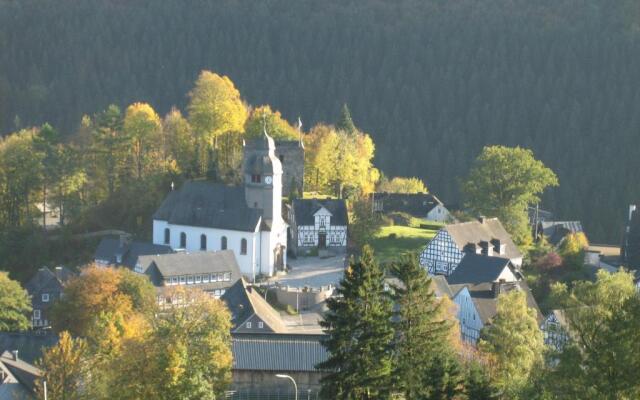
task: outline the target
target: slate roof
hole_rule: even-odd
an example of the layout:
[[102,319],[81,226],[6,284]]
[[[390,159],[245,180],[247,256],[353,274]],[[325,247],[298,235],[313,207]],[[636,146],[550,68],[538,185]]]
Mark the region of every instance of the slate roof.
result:
[[[511,268],[509,260],[498,257],[493,257],[482,255],[470,254],[466,254],[457,268],[447,279],[452,291],[457,295],[465,287],[467,288],[484,325],[491,320],[497,313],[497,303],[498,299],[495,295],[493,289],[493,284],[498,278],[501,272],[506,268]],[[538,323],[542,322],[543,317],[529,287],[524,280],[522,280],[520,274],[512,269],[512,273],[519,279],[511,290],[520,290],[525,293],[528,306],[536,311]]]
[[445,276],[441,275],[437,275],[431,277],[433,283],[434,291],[437,297],[444,297],[453,298],[454,294],[449,285],[447,281]]
[[42,376],[42,372],[34,366],[28,363],[20,358],[20,354],[18,351],[18,359],[14,360],[13,354],[8,350],[0,355],[0,363],[24,386],[32,392],[35,388],[35,381]]
[[348,217],[345,200],[341,199],[295,199],[293,202],[293,207],[295,222],[297,226],[305,226],[314,225],[315,221],[314,214],[323,207],[329,211],[332,215],[330,224],[334,226],[344,226],[348,225]]
[[559,245],[560,243],[568,234],[573,233],[584,232],[580,221],[544,221],[539,224],[542,232],[547,238],[548,241],[555,246]]
[[541,222],[549,220],[553,217],[553,213],[549,211],[529,206],[527,209],[528,215],[530,225],[535,226],[536,222]]
[[262,214],[261,210],[249,208],[246,203],[244,186],[228,186],[223,184],[204,181],[187,181],[180,189],[170,192],[153,216],[153,219],[166,221],[172,224],[215,228],[251,232],[256,230]]
[[[175,252],[168,245],[160,245],[144,242],[132,241],[134,242],[122,241],[118,238],[105,237],[100,242],[94,254],[94,260],[103,260],[113,265],[123,265],[133,270],[140,256],[150,255],[167,254]],[[122,256],[122,262],[118,264],[117,259],[118,254]]]
[[450,285],[461,284],[478,284],[486,282],[492,282],[496,281],[503,270],[509,266],[510,260],[505,258],[466,253],[454,272],[448,276],[447,281]]
[[167,277],[191,274],[199,274],[219,272],[232,272],[232,280],[234,281],[240,278],[240,270],[234,254],[232,250],[215,251],[185,252],[161,255],[141,256],[139,262],[144,270],[154,264],[163,277]]
[[233,326],[232,331],[249,318],[253,313],[253,309],[246,290],[246,282],[242,278],[237,281],[229,288],[225,292],[220,299],[224,301],[231,314]]
[[413,194],[405,193],[389,193],[384,192],[380,193],[374,193],[374,201],[382,201],[383,205],[382,208],[384,212],[403,212],[419,218],[424,218],[435,207],[443,204],[435,195],[428,193],[417,193]]
[[55,345],[58,341],[58,336],[52,333],[45,331],[29,331],[27,332],[0,332],[0,352],[7,351],[18,350],[21,359],[27,361],[25,362],[33,363],[42,356],[42,348],[47,348]]
[[44,288],[47,287],[54,281],[60,286],[75,275],[73,271],[63,266],[56,267],[52,270],[45,266],[39,269],[37,273],[25,284],[25,289],[32,295],[39,292]]
[[443,229],[447,231],[461,252],[469,243],[477,244],[482,241],[492,242],[490,240],[497,239],[506,246],[504,254],[498,256],[511,259],[521,258],[522,254],[512,240],[510,236],[497,218],[487,218],[482,222],[478,220],[447,225]]
[[315,366],[328,358],[328,352],[321,343],[322,335],[265,335],[243,334],[233,334],[232,338],[233,370],[248,370],[306,372],[317,371]]
[[[255,315],[263,321],[273,333],[287,333],[289,330],[285,324],[278,311],[273,308],[254,288],[245,286],[246,292],[254,315]],[[251,318],[250,314],[247,318]]]

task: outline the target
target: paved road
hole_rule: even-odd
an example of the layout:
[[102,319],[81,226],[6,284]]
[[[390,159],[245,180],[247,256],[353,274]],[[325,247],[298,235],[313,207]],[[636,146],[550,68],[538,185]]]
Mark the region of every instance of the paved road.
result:
[[268,281],[275,282],[294,287],[302,287],[307,286],[317,288],[330,285],[337,286],[343,276],[346,256],[326,258],[322,259],[318,257],[301,257],[297,259],[289,259],[288,264],[291,269],[287,275],[273,277]]

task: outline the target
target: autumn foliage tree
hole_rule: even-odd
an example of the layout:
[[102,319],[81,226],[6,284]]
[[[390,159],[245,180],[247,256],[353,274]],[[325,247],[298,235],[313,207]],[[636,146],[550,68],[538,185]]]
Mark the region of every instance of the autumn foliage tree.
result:
[[87,394],[82,388],[86,384],[89,377],[88,347],[85,340],[81,338],[74,339],[67,331],[63,331],[60,335],[58,343],[44,352],[42,357],[37,364],[44,373],[43,377],[37,381],[36,390],[37,388],[38,398],[44,399],[44,387],[43,382],[46,381],[47,385],[47,395],[49,399],[56,400],[77,400],[88,399]]
[[135,167],[134,176],[139,179],[152,170],[159,170],[161,159],[160,155],[161,147],[161,133],[162,125],[159,117],[153,108],[148,103],[132,103],[126,110],[123,126],[125,135],[127,135],[132,145],[133,164]]
[[395,177],[390,180],[386,179],[380,179],[377,190],[380,192],[395,193],[427,193],[428,191],[426,186],[423,181],[418,178],[414,177],[404,178],[406,177]]
[[0,271],[0,332],[7,331],[27,330],[31,325],[29,317],[31,310],[31,302],[27,291],[23,289],[17,281],[10,279],[7,273]]

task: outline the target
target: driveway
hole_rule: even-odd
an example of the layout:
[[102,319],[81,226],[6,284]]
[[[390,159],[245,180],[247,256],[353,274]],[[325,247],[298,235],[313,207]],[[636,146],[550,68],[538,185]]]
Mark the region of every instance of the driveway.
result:
[[288,265],[290,270],[286,275],[274,276],[268,282],[279,282],[280,284],[295,287],[302,287],[307,286],[317,288],[330,285],[337,286],[343,276],[346,260],[346,255],[341,255],[328,258],[310,257],[301,257],[297,259],[288,259]]

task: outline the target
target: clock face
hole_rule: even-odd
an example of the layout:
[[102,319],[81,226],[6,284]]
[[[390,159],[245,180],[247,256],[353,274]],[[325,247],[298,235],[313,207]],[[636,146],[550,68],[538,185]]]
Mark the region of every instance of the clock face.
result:
[[267,176],[266,178],[265,176],[265,183],[267,184],[271,184],[272,182],[272,178],[271,176]]

